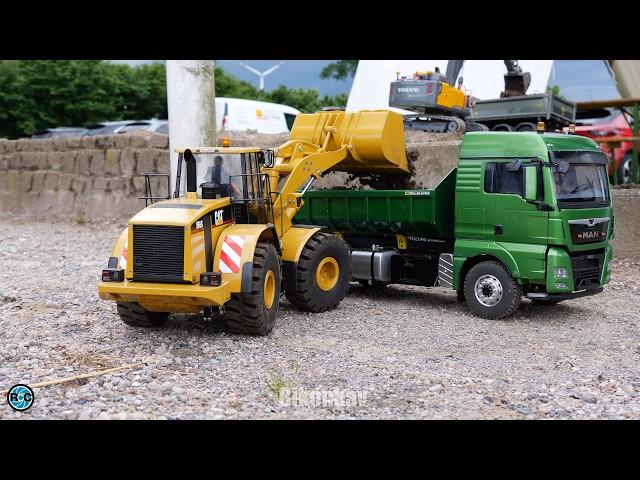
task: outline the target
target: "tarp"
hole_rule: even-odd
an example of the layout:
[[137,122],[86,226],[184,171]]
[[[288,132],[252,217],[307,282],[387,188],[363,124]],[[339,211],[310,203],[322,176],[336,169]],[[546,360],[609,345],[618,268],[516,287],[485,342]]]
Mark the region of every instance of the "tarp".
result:
[[[367,109],[389,109],[401,112],[407,112],[402,110],[389,107],[388,103],[390,83],[396,79],[396,72],[400,72],[400,76],[410,76],[417,71],[434,70],[437,65],[444,75],[446,71],[448,60],[360,60],[356,72],[347,104],[347,111]],[[507,71],[503,60],[466,60],[460,75],[464,80],[463,84],[471,95],[479,99],[499,98],[501,92],[504,88],[504,75]],[[527,93],[545,93],[553,65],[553,60],[518,60],[522,69],[531,73],[532,81]]]
[[620,94],[624,98],[636,98],[640,97],[640,61],[636,60],[612,60],[613,79]]

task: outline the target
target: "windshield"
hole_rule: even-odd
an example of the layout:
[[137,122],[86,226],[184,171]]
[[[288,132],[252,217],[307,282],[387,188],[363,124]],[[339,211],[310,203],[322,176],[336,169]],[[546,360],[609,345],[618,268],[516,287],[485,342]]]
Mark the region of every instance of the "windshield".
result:
[[198,186],[205,182],[212,182],[220,186],[229,186],[231,195],[235,198],[242,198],[242,177],[237,176],[243,174],[241,154],[229,154],[217,155],[198,155],[196,160],[201,160],[197,163],[198,181]]
[[[207,183],[206,187],[210,192],[212,188],[222,197],[231,197],[235,200],[242,200],[249,197],[253,199],[262,198],[266,190],[265,179],[256,177],[260,171],[260,167],[264,161],[264,152],[244,152],[240,153],[232,152],[201,152],[194,154],[196,165],[196,185],[198,193],[202,196],[202,185]],[[176,164],[176,176],[180,170],[180,181],[176,184],[180,197],[186,193],[187,182],[186,181],[187,173],[183,161]]]
[[595,152],[556,152],[556,160],[568,162],[569,167],[566,173],[561,173],[558,168],[554,168],[553,175],[558,205],[565,208],[583,208],[609,205],[608,179],[606,169],[606,155]]

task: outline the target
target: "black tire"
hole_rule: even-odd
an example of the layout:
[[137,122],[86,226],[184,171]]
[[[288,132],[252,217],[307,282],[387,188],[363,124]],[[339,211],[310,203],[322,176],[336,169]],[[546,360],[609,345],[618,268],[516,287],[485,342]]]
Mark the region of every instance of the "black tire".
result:
[[535,132],[537,128],[537,125],[533,123],[529,122],[522,122],[515,127],[515,131],[518,132]]
[[[300,310],[317,313],[327,311],[336,307],[346,295],[351,277],[352,270],[351,265],[350,251],[346,242],[337,236],[318,232],[309,239],[302,251],[295,270],[295,275],[285,276],[284,282],[285,288],[285,294],[290,303]],[[328,290],[321,289],[316,280],[316,273],[321,262],[328,258],[333,258],[338,265],[337,282]]]
[[[247,292],[232,294],[230,299],[225,306],[225,318],[228,329],[234,333],[261,336],[266,335],[272,331],[279,308],[281,273],[279,258],[274,246],[267,243],[258,243],[254,251],[251,290]],[[265,282],[270,272],[273,276],[274,291],[270,307],[265,300]]]
[[632,154],[626,154],[623,158],[619,165],[617,174],[618,176],[618,184],[621,185],[627,183],[632,183],[631,175],[632,161]]
[[152,312],[145,309],[137,303],[133,302],[117,302],[117,310],[120,317],[125,324],[136,327],[155,328],[164,326],[168,318],[169,314],[168,312]]
[[[514,313],[518,308],[521,302],[522,292],[522,288],[502,264],[494,261],[486,261],[478,264],[472,267],[466,276],[464,283],[464,292],[466,303],[475,314],[483,318],[492,319],[500,319],[508,316]],[[481,303],[476,296],[475,289],[477,281],[483,277],[484,275],[488,283],[497,281],[496,286],[503,290],[499,295],[496,287],[495,291],[491,286],[483,287],[483,293],[486,289],[486,294],[481,293],[481,297],[485,298],[485,304]],[[491,299],[495,299],[496,303],[492,305],[486,305]]]
[[369,280],[357,279],[358,283],[364,288],[371,289],[378,289],[387,287],[389,284],[384,282],[380,282],[375,280]]

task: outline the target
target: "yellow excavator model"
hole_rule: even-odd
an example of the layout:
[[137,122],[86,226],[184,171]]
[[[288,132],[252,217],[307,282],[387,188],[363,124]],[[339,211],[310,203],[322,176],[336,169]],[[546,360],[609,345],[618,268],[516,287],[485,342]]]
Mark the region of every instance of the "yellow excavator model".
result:
[[[404,116],[406,128],[439,133],[489,130],[487,125],[470,121],[470,118],[476,118],[473,114],[475,100],[463,86],[463,79],[460,75],[465,60],[450,60],[447,64],[446,74],[442,74],[437,66],[434,71],[415,72],[411,77],[399,77],[390,85],[389,106],[409,110],[417,113]],[[508,72],[504,76],[505,89],[501,93],[500,98],[524,96],[531,82],[531,74],[523,71],[517,60],[503,60]],[[505,117],[517,118],[512,111],[513,107],[506,107]]]
[[[302,197],[313,181],[328,171],[367,172],[408,172],[402,116],[391,111],[341,112],[337,111],[298,115],[291,131],[290,140],[275,149],[219,147],[178,148],[175,192],[172,198],[153,202],[132,218],[116,242],[98,288],[100,298],[116,302],[119,316],[128,326],[161,327],[172,312],[201,313],[210,318],[216,306],[223,315],[232,332],[256,335],[267,335],[273,328],[282,291],[294,307],[311,312],[323,312],[336,307],[345,296],[351,276],[350,249],[340,237],[320,232],[320,227],[293,225],[292,220],[303,204]],[[186,182],[182,182],[182,164],[186,166]],[[186,193],[181,194],[182,183],[186,183]]]
[[[441,73],[437,66],[434,71],[415,72],[412,77],[400,77],[398,72],[398,79],[390,84],[389,106],[414,111],[416,115],[405,115],[404,120],[407,128],[438,133],[485,130],[484,126],[463,120],[468,116],[473,105],[473,99],[463,88],[463,77],[458,77],[464,61],[460,60],[450,60],[447,65],[447,70],[445,74]],[[458,82],[456,87],[456,78]]]

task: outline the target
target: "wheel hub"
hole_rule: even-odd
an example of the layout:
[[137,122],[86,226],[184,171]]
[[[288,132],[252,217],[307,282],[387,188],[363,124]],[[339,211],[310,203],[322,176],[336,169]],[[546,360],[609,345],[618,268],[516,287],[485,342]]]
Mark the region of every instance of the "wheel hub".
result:
[[272,270],[268,270],[265,276],[263,296],[264,304],[267,309],[271,309],[275,300],[275,295],[276,287],[275,276]]
[[500,302],[503,296],[503,288],[501,283],[495,276],[486,274],[488,275],[483,275],[476,280],[474,288],[476,299],[483,305],[489,307],[494,306]]
[[316,270],[316,282],[319,288],[324,291],[329,291],[338,283],[340,269],[338,263],[334,257],[325,257],[320,261]]

